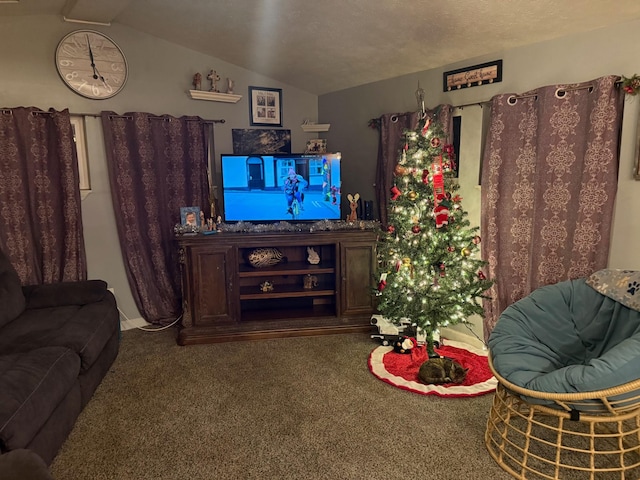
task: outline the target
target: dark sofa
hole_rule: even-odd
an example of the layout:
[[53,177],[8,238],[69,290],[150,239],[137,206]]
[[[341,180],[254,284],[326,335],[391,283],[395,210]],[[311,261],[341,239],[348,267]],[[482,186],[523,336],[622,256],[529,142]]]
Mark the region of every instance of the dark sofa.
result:
[[[115,299],[104,281],[94,280],[22,287],[17,274],[4,253],[0,251],[0,453],[24,449],[34,452],[47,464],[51,462],[70,432],[78,416],[91,397],[117,356],[119,345],[119,315]],[[0,478],[9,477],[12,463],[6,458],[0,464]]]

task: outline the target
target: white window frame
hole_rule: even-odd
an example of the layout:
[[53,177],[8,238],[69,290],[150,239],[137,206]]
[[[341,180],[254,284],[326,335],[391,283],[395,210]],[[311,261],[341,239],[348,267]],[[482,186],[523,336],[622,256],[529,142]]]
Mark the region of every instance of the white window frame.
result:
[[91,189],[89,170],[85,129],[85,121],[84,116],[78,115],[71,115],[70,118],[72,128],[74,143],[75,141],[77,154],[79,177],[79,187],[81,191],[90,191]]

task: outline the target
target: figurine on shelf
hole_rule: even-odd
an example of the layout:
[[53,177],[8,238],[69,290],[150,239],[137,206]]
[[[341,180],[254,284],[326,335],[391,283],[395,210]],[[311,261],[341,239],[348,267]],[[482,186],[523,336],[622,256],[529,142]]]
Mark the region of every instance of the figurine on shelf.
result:
[[353,196],[350,194],[347,195],[351,211],[347,219],[348,222],[355,222],[357,219],[357,209],[358,203],[357,203],[360,197],[361,196],[357,193]]
[[201,87],[202,77],[201,73],[197,72],[193,77],[192,86],[193,84],[194,90],[201,90]]
[[211,87],[209,91],[212,92],[219,92],[218,88],[217,87],[217,83],[221,78],[219,74],[215,71],[214,70],[210,70],[209,74],[207,75],[207,79],[211,81]]
[[226,93],[229,94],[233,94],[234,92],[234,83],[235,83],[232,79],[228,78],[227,79],[227,89]]
[[320,263],[320,258],[318,254],[314,248],[312,247],[307,247],[307,251],[308,255],[307,260],[309,264],[316,265]]
[[270,292],[273,291],[274,288],[272,282],[268,281],[265,281],[260,284],[260,290],[264,293]]
[[312,289],[318,286],[318,280],[317,276],[309,274],[307,274],[303,279],[303,285],[304,289]]

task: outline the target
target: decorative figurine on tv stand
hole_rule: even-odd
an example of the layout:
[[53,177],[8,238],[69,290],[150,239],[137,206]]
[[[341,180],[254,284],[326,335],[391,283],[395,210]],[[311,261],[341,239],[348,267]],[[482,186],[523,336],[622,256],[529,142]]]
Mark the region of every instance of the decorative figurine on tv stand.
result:
[[307,259],[308,263],[312,265],[316,265],[320,263],[320,259],[319,255],[313,247],[307,247],[307,251],[308,255]]
[[318,286],[318,280],[317,276],[309,274],[307,274],[303,279],[303,288],[306,289],[312,289]]
[[351,211],[348,217],[347,216],[347,221],[351,223],[355,222],[357,219],[357,209],[358,203],[357,203],[360,197],[359,192],[354,195],[348,194],[347,197],[350,207]]
[[263,281],[259,286],[261,291],[264,293],[272,292],[274,288],[273,283],[269,281]]

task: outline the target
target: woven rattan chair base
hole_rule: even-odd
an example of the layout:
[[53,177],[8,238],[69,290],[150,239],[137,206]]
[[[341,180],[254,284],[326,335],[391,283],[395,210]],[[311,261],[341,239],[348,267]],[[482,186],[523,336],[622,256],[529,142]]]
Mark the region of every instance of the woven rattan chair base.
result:
[[570,412],[562,409],[528,403],[505,386],[506,381],[497,375],[499,383],[489,415],[485,437],[486,446],[490,454],[503,469],[517,479],[588,480],[640,480],[640,405],[633,408],[626,407],[623,413],[613,411],[590,414],[581,413],[579,420],[573,419]]

